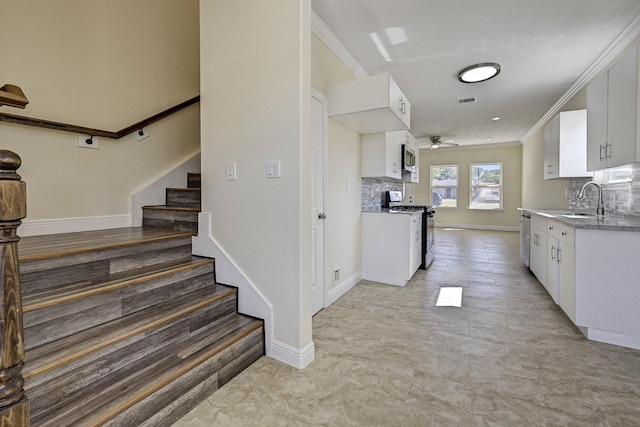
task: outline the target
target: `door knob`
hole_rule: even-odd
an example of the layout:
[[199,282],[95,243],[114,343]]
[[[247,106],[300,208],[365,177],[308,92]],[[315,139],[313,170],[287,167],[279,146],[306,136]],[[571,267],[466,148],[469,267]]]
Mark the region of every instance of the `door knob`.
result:
[[326,214],[324,213],[319,213],[318,215],[318,219],[326,219]]

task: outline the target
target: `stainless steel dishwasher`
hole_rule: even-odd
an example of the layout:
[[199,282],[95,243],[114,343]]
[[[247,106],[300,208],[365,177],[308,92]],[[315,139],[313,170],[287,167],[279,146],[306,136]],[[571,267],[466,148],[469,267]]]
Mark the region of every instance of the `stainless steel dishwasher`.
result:
[[529,212],[521,211],[520,224],[520,255],[526,266],[530,266],[530,244],[531,222],[531,215]]

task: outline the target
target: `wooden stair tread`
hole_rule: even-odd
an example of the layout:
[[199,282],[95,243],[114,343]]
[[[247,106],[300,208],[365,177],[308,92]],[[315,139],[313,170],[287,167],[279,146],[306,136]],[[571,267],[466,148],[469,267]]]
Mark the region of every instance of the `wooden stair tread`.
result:
[[42,420],[35,419],[34,425],[51,426],[67,425],[98,426],[108,421],[120,413],[142,401],[207,360],[263,327],[263,321],[233,313],[226,316],[227,332],[222,336],[202,347],[199,351],[187,354],[183,352],[172,352],[131,375],[114,382],[98,390],[92,396],[75,396],[76,404],[72,405],[65,405],[65,409],[54,411],[45,415]]
[[64,256],[91,251],[95,251],[113,248],[123,247],[184,237],[191,237],[192,233],[149,227],[127,227],[121,228],[50,235],[24,237],[18,242],[19,261],[22,262]]
[[155,210],[181,211],[190,212],[200,212],[202,208],[186,207],[173,206],[159,205],[148,205],[150,206],[145,206],[141,207],[144,209]]
[[216,285],[209,288],[202,289],[122,317],[29,350],[26,353],[23,377],[27,379],[33,376],[47,371],[101,349],[171,321],[183,315],[213,303],[228,296],[236,294],[237,290],[221,285]]
[[37,292],[23,296],[23,313],[63,303],[133,285],[160,277],[170,275],[180,271],[197,268],[201,266],[214,264],[214,259],[193,257],[185,261],[174,261],[143,267],[133,270],[110,274],[84,281],[71,283],[64,286]]

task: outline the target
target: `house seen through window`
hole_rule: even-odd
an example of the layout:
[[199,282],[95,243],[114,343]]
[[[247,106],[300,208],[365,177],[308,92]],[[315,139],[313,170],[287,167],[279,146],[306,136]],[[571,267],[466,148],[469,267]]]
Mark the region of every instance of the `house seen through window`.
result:
[[432,205],[438,207],[457,207],[458,172],[458,165],[435,165],[430,167],[431,173]]
[[501,162],[492,163],[471,164],[470,177],[471,185],[469,209],[474,209],[497,210],[502,209],[503,202],[502,201],[502,177],[503,167]]

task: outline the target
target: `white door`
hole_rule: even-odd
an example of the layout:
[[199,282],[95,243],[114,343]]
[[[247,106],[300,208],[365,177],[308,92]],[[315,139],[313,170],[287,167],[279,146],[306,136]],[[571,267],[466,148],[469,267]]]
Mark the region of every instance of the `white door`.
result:
[[312,201],[312,226],[311,230],[312,248],[312,279],[311,283],[312,305],[312,313],[316,313],[324,307],[324,301],[326,281],[326,221],[325,204],[327,141],[327,114],[326,97],[318,91],[312,90],[311,105],[311,128],[313,149],[312,174],[312,187],[311,191]]

